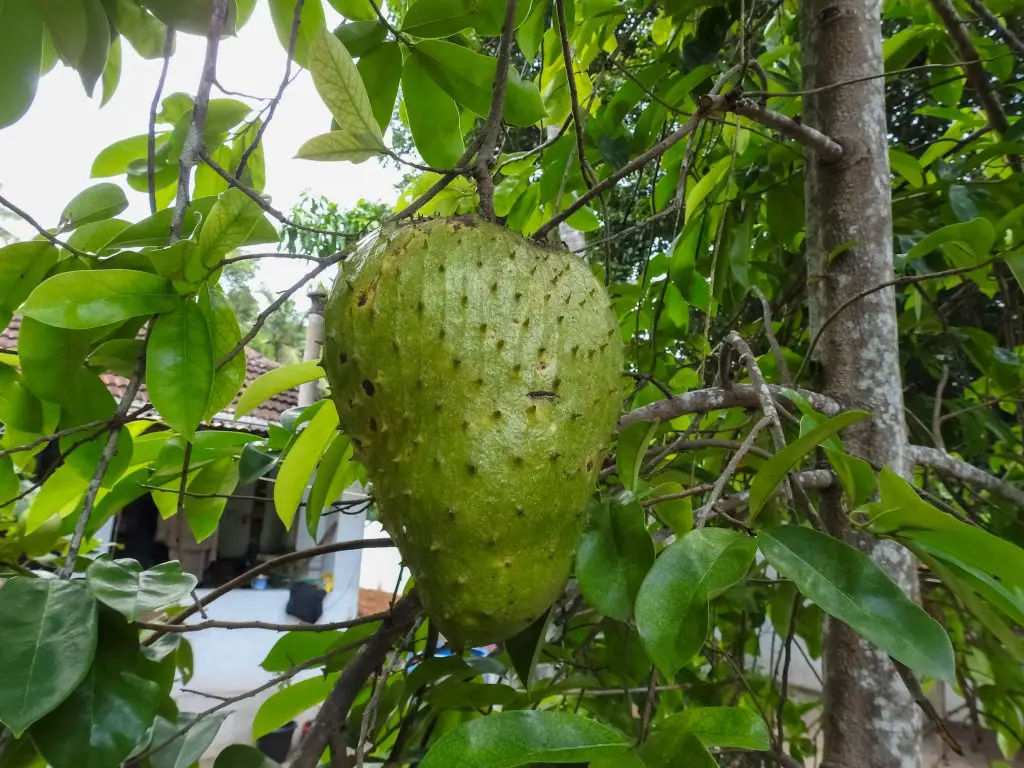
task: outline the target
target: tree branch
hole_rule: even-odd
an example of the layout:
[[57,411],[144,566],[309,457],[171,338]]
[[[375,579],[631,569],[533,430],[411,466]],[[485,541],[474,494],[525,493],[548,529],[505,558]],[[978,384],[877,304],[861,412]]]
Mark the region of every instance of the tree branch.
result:
[[390,615],[390,611],[362,616],[350,620],[321,624],[287,624],[258,621],[232,621],[210,620],[194,624],[176,624],[135,621],[136,626],[163,634],[178,634],[195,632],[211,629],[233,630],[238,629],[255,629],[282,632],[320,632],[345,629],[384,620]]
[[480,216],[490,221],[494,220],[492,167],[494,163],[494,154],[501,128],[511,53],[512,40],[515,30],[515,15],[517,0],[506,0],[505,16],[498,51],[495,81],[493,88],[489,114],[482,133],[482,138],[473,171],[477,184]]
[[0,196],[0,204],[9,209],[31,226],[43,237],[54,245],[64,249],[73,254],[85,258],[91,258],[90,255],[83,252],[69,245],[55,236],[39,224],[33,217],[1,195]]
[[987,491],[1003,499],[1024,507],[1024,491],[1007,481],[1001,479],[984,470],[955,457],[939,449],[911,444],[908,448],[908,459],[917,465],[926,467]]
[[798,122],[749,99],[741,97],[728,102],[727,110],[774,129],[781,134],[814,150],[826,161],[834,162],[842,157],[843,149],[838,143],[828,136],[812,127]]
[[[695,413],[702,413],[736,407],[757,408],[760,404],[755,387],[749,384],[733,384],[729,389],[717,388],[695,390],[677,395],[670,399],[663,399],[626,413],[619,420],[619,429],[637,421],[668,421],[683,415]],[[834,416],[843,410],[842,406],[836,401],[824,395],[804,389],[794,390],[806,399],[818,411],[828,416]],[[788,400],[787,389],[776,385],[767,385],[772,397],[779,400]]]
[[206,53],[202,72],[193,107],[191,122],[180,154],[177,193],[171,224],[171,241],[181,240],[184,213],[189,203],[191,172],[200,154],[203,143],[203,131],[212,85],[216,77],[216,67],[220,38],[223,32],[228,12],[229,0],[214,0],[207,40]]
[[775,423],[773,417],[766,414],[756,423],[739,448],[733,455],[725,468],[716,481],[713,487],[707,503],[694,514],[694,528],[702,528],[714,512],[715,507],[723,492],[726,484],[731,480],[744,456],[750,451],[762,429]]
[[425,192],[391,218],[392,221],[399,221],[413,215],[450,184],[455,178],[463,173],[466,166],[480,147],[483,138],[481,134],[468,146],[463,154],[456,163],[456,168],[445,173]]
[[1010,47],[1014,49],[1019,57],[1024,61],[1024,41],[1022,41],[990,11],[987,9],[981,0],[965,0],[975,13],[980,17],[999,35],[1003,38]]
[[310,729],[300,744],[298,752],[291,762],[292,768],[315,768],[328,743],[331,734],[340,729],[344,724],[350,709],[363,686],[374,670],[382,665],[395,642],[406,634],[414,624],[420,612],[420,603],[414,592],[395,604],[389,617],[380,629],[361,649],[355,658],[347,666],[321,707]]
[[171,26],[166,27],[161,70],[150,108],[147,136],[147,185],[151,214],[156,214],[157,208],[155,182],[155,155],[156,121],[157,114],[160,104],[175,40],[175,29]]
[[564,0],[553,0],[557,16],[562,55],[567,77],[567,81],[571,108],[571,116],[574,123],[576,147],[582,177],[588,188],[593,186],[594,179],[586,160],[584,141],[584,125],[580,109],[577,86],[575,80],[573,57],[570,45],[564,4]]
[[296,46],[302,11],[305,0],[296,0],[287,51],[285,72],[276,94],[270,101],[267,116],[258,129],[253,141],[244,151],[235,170],[234,176],[241,178],[250,157],[260,144],[267,126],[272,119],[287,87],[291,80],[291,66]]

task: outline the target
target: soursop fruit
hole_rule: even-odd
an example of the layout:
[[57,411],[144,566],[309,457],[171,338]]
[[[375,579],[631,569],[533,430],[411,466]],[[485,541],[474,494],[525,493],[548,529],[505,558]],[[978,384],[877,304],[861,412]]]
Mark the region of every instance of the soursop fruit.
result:
[[539,617],[556,600],[568,575],[583,526],[584,507],[610,442],[621,404],[622,342],[606,293],[584,262],[567,251],[550,249],[474,216],[393,224],[361,243],[343,267],[326,306],[323,362],[342,424],[372,479],[382,521],[413,574],[425,610],[449,641],[457,645],[498,641],[513,636]]

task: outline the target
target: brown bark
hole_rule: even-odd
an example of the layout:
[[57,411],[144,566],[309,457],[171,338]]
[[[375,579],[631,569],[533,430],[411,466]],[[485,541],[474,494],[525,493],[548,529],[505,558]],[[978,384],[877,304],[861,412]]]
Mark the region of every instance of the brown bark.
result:
[[[813,332],[840,305],[863,288],[892,280],[892,226],[884,86],[881,77],[831,89],[829,84],[879,75],[883,72],[879,0],[803,0],[801,11],[804,89],[822,89],[805,98],[804,122],[836,140],[844,148],[842,159],[829,163],[813,152],[806,152],[806,182],[808,287]],[[824,649],[825,680],[824,695],[824,763],[828,768],[917,768],[920,764],[920,721],[915,705],[889,659],[838,621],[829,624]],[[826,327],[816,358],[822,367],[824,393],[840,401],[869,409],[874,416],[843,433],[849,451],[906,473],[906,429],[904,421],[894,294],[891,287],[869,295]],[[913,556],[899,545],[856,534],[850,525],[837,492],[823,495],[821,514],[831,532],[864,551],[908,593],[916,592]],[[828,255],[845,243],[855,244],[829,261]]]

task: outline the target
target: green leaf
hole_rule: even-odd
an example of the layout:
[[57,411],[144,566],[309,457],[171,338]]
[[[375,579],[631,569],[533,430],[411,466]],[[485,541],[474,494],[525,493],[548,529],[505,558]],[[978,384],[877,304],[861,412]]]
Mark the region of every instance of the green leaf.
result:
[[[93,372],[81,367],[65,379],[65,386],[70,393],[62,411],[59,425],[62,430],[97,421],[110,419],[114,414],[117,404],[113,396],[98,376]],[[66,455],[66,465],[71,467],[84,478],[92,479],[108,440],[108,430],[100,425],[79,433],[72,433],[60,438],[60,449]],[[133,447],[130,433],[123,426],[119,431],[117,447],[104,475],[102,486],[107,488],[114,483],[131,461]],[[81,442],[90,436],[94,436],[86,442]]]
[[[147,158],[147,143],[148,139],[146,135],[141,135],[120,140],[101,150],[94,160],[90,173],[91,177],[106,177],[119,175],[127,172],[131,163]],[[162,137],[158,135],[156,147],[160,147],[162,143]]]
[[119,33],[124,36],[139,55],[145,59],[154,59],[161,58],[163,50],[167,27],[155,17],[150,14],[132,0],[116,0],[116,27]]
[[[412,55],[413,59],[418,59],[437,84],[462,106],[485,118],[489,113],[497,66],[497,59],[474,52],[466,47],[442,40],[423,40],[418,43]],[[543,119],[546,113],[540,92],[532,82],[523,81],[513,68],[509,68],[504,117],[506,123],[519,127],[530,126]]]
[[124,230],[131,226],[129,222],[120,219],[112,218],[98,221],[78,227],[67,239],[68,245],[81,251],[95,253],[99,252]]
[[95,328],[120,322],[132,317],[170,311],[179,303],[180,299],[172,293],[166,280],[150,273],[123,269],[106,269],[66,272],[52,276],[34,289],[22,307],[23,314],[50,325],[62,328],[81,329]]
[[227,496],[233,493],[238,483],[239,476],[238,463],[230,458],[224,458],[202,467],[188,483],[187,492],[196,495],[186,497],[185,508],[188,524],[197,542],[201,542],[208,538],[216,531],[227,502]]
[[321,515],[325,505],[332,503],[355,479],[355,473],[351,459],[352,453],[352,446],[346,434],[338,433],[333,437],[320,462],[306,501],[306,525],[311,537],[315,540],[319,538],[317,532]]
[[127,378],[131,376],[139,357],[144,353],[144,344],[142,340],[136,339],[114,339],[98,345],[88,356],[86,360],[89,365],[100,368],[105,371],[111,371]]
[[325,372],[318,361],[307,361],[274,368],[254,380],[243,392],[234,410],[235,419],[240,418],[277,394],[323,377]]
[[[340,40],[353,57],[361,57],[367,54],[384,42],[387,36],[387,28],[378,21],[357,21],[339,25],[334,31],[335,36]],[[364,74],[364,84],[366,79]]]
[[753,479],[750,487],[749,506],[751,520],[757,515],[767,502],[788,472],[792,470],[804,456],[821,443],[846,427],[862,420],[870,415],[864,411],[847,411],[832,418],[791,443],[762,465]]
[[298,436],[288,451],[278,472],[274,486],[274,500],[277,513],[286,528],[290,528],[299,504],[315,468],[332,435],[338,427],[338,415],[333,401],[327,400]]
[[890,148],[889,155],[890,167],[895,171],[905,178],[912,187],[918,188],[924,185],[924,173],[919,161],[913,156],[898,149]]
[[267,757],[255,747],[244,744],[232,744],[221,751],[213,764],[213,768],[277,768],[278,764]]
[[60,218],[61,230],[71,230],[81,225],[114,217],[123,211],[128,207],[128,201],[122,189],[114,183],[103,182],[88,188],[76,196],[64,209]]
[[717,768],[718,763],[711,756],[697,735],[690,731],[680,728],[670,729],[659,727],[675,721],[678,716],[663,721],[653,729],[648,739],[639,749],[645,768],[674,768],[679,765],[688,768]]
[[866,461],[857,457],[826,447],[825,453],[845,492],[850,501],[851,508],[855,508],[865,503],[874,495],[877,486],[875,472],[871,465]]
[[[140,4],[147,8],[163,23],[187,34],[207,36],[215,0],[138,0]],[[235,28],[235,2],[229,2],[227,17],[224,28],[223,36],[233,35]]]
[[247,242],[250,234],[263,214],[261,209],[250,197],[240,190],[232,187],[221,194],[203,224],[199,234],[198,245],[198,253],[204,266],[211,268],[217,264],[229,253]]
[[86,571],[88,585],[97,599],[117,611],[130,621],[134,621],[146,613],[176,602],[189,594],[197,583],[196,577],[183,571],[180,563],[176,561],[165,562],[146,570],[134,559],[104,560],[100,559],[93,562]]
[[513,768],[539,762],[558,764],[588,762],[603,755],[624,756],[630,746],[624,737],[609,727],[588,718],[561,712],[523,710],[502,712],[470,721],[443,735],[430,749],[420,764],[420,768],[450,768],[454,766],[472,766],[476,768]]
[[343,44],[325,27],[321,27],[312,41],[309,51],[309,66],[316,89],[341,129],[360,140],[364,146],[371,146],[374,142],[383,147],[381,130],[376,119],[365,87],[356,65]]
[[972,198],[968,187],[958,184],[954,184],[949,187],[948,194],[951,207],[958,220],[962,222],[967,222],[978,218],[979,214],[977,205]]
[[636,489],[646,452],[652,438],[658,427],[658,422],[634,422],[623,429],[620,434],[616,454],[616,466],[620,481],[626,489],[632,491]]
[[[447,38],[464,29],[472,27],[481,35],[493,37],[500,35],[504,19],[505,4],[500,0],[416,0],[409,8],[403,19],[402,30],[415,37],[432,38]],[[518,2],[516,12],[516,26],[521,25],[530,11],[530,2]]]
[[13,368],[3,365],[0,369],[0,420],[6,427],[32,434],[40,434],[43,430],[43,415],[41,405]]
[[634,499],[593,502],[589,505],[589,525],[580,542],[576,559],[576,576],[581,591],[590,604],[603,614],[624,621],[630,619],[638,591],[655,560],[654,544],[646,528],[644,508]]
[[[148,758],[152,768],[190,768],[196,763],[213,741],[229,713],[221,712],[204,718],[187,732],[175,738],[173,742]],[[178,723],[172,723],[163,717],[157,717],[154,725],[152,745],[163,744],[192,719],[193,715],[181,713]]]
[[[906,259],[908,263],[925,256],[934,250],[941,249],[953,262],[955,266],[969,266],[982,260],[988,256],[995,241],[995,231],[990,223],[984,218],[978,218],[971,221],[948,225],[937,230],[924,237],[907,252]],[[971,257],[966,264],[963,259],[964,255]]]
[[76,511],[79,502],[84,494],[89,481],[70,465],[65,465],[58,468],[44,484],[33,500],[25,521],[25,531],[27,535],[41,528],[55,515],[64,518]]
[[513,637],[505,641],[504,646],[523,687],[529,690],[533,685],[535,668],[545,641],[548,628],[553,614],[552,610],[548,610],[528,627]]
[[[100,637],[94,661],[81,684],[54,710],[32,726],[31,734],[40,751],[53,768],[108,768],[119,765],[131,754],[153,724],[161,695],[160,685],[136,674],[137,664],[141,661],[137,633],[114,614],[107,614],[100,617]],[[115,621],[114,632],[105,631]]]
[[7,0],[0,4],[0,72],[4,72],[4,87],[0,89],[0,128],[8,127],[18,121],[28,110],[35,96],[42,59],[43,22],[31,3]]
[[[213,359],[215,363],[234,349],[241,340],[241,332],[233,309],[219,286],[206,284],[200,293],[200,307],[206,316],[211,335]],[[244,350],[233,356],[224,366],[215,369],[211,397],[206,414],[208,420],[228,406],[232,402],[244,383],[246,371],[246,357]]]
[[361,77],[368,96],[373,114],[381,130],[386,130],[393,114],[403,68],[403,58],[398,42],[390,41],[381,44],[362,56],[356,66]]
[[658,722],[651,732],[652,740],[663,734],[690,731],[707,747],[759,751],[770,751],[772,747],[767,725],[757,712],[739,707],[696,707],[687,709]]
[[210,331],[204,314],[198,305],[187,300],[174,311],[159,316],[154,323],[147,350],[146,383],[151,401],[166,422],[189,441],[205,415],[210,402],[213,385],[213,357]]
[[110,42],[110,26],[100,0],[34,0],[34,4],[45,23],[51,39],[64,62],[75,69],[79,74],[87,94],[91,96],[95,85],[99,81],[107,59]]
[[348,19],[359,21],[370,21],[378,19],[376,13],[368,0],[329,0],[332,7]]
[[418,152],[429,165],[439,168],[450,168],[456,164],[465,151],[458,108],[454,100],[437,85],[422,62],[423,56],[412,56],[406,62],[402,77],[402,91],[410,128]]
[[320,704],[327,696],[333,688],[337,675],[326,677],[317,677],[299,681],[282,688],[265,700],[258,709],[252,723],[252,738],[257,739],[273,731],[294,719],[304,712]]
[[524,22],[517,30],[517,42],[526,59],[532,61],[538,52],[542,41],[547,14],[550,4],[550,0],[534,0],[531,7],[529,14]]
[[120,38],[116,36],[111,42],[110,48],[102,74],[102,93],[100,107],[105,106],[110,100],[115,92],[120,79],[122,62]]
[[784,577],[792,580],[800,592],[832,616],[849,625],[853,630],[888,654],[920,674],[947,681],[955,680],[953,651],[949,638],[939,624],[906,596],[890,578],[862,552],[831,536],[797,525],[778,525],[759,531],[758,545],[770,564]]
[[268,672],[284,672],[294,667],[325,655],[331,648],[344,644],[347,632],[337,631],[313,632],[293,631],[286,633],[279,638],[261,663],[261,667]]
[[370,158],[385,153],[381,145],[374,139],[365,134],[352,134],[346,131],[333,131],[313,137],[306,141],[299,149],[296,158],[320,161],[346,161],[358,164]]
[[65,700],[84,678],[94,659],[97,635],[97,610],[95,600],[82,582],[18,577],[7,580],[0,590],[0,613],[4,618],[4,663],[0,665],[0,720],[18,735]]
[[742,579],[748,570],[756,552],[754,540],[732,530],[704,528],[692,531],[667,548],[658,558],[645,579],[637,597],[635,610],[638,631],[649,656],[667,678],[672,679],[680,668],[702,649],[709,629],[708,601]]
[[0,313],[10,313],[16,310],[58,261],[58,250],[45,240],[12,243],[0,249]]
[[[300,21],[296,39],[293,58],[302,67],[310,68],[309,57],[309,50],[313,40],[325,23],[323,8],[320,0],[305,0],[300,13]],[[296,0],[270,0],[271,16],[277,36],[284,50],[288,50],[294,23]]]
[[42,399],[68,406],[72,405],[72,399],[77,393],[69,384],[80,371],[97,333],[90,330],[73,330],[46,325],[29,317],[24,317],[19,334],[19,346],[21,367],[26,386],[35,394]]

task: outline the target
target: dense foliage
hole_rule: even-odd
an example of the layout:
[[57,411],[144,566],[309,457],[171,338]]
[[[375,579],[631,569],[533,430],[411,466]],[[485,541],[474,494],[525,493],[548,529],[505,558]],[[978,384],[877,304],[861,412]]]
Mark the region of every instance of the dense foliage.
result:
[[[879,467],[844,450],[843,429],[872,418],[859,402],[837,402],[816,389],[822,372],[813,352],[823,319],[808,314],[805,157],[846,149],[804,127],[798,4],[772,1],[418,0],[380,7],[371,0],[267,0],[282,46],[282,92],[299,67],[306,68],[331,115],[296,152],[307,161],[398,162],[410,171],[391,216],[488,213],[515,232],[555,241],[566,228],[586,234],[581,253],[612,295],[632,384],[567,588],[548,614],[489,657],[435,656],[436,630],[420,618],[413,589],[388,618],[325,632],[286,632],[262,665],[283,687],[261,706],[253,736],[268,733],[332,694],[293,765],[306,768],[340,747],[420,768],[582,763],[598,766],[711,766],[737,760],[801,765],[817,748],[808,713],[818,702],[792,696],[787,678],[793,654],[820,655],[826,617],[843,622],[899,664],[911,689],[950,685],[1010,758],[1024,743],[1024,447],[1024,315],[1024,224],[1021,18],[1012,0],[969,1],[951,26],[945,1],[889,0],[883,7],[895,251],[890,285],[863,285],[842,312],[858,313],[857,297],[894,288],[907,426],[907,467]],[[230,700],[197,715],[178,712],[171,688],[191,675],[191,646],[169,627],[188,619],[195,580],[173,562],[151,568],[99,554],[96,532],[128,503],[150,493],[164,516],[183,515],[199,540],[212,534],[235,487],[275,470],[274,499],[280,520],[312,529],[343,489],[364,476],[333,409],[317,402],[271,428],[265,439],[201,428],[231,404],[237,418],[277,393],[324,376],[316,360],[280,367],[245,388],[244,347],[255,339],[278,357],[299,346],[296,327],[267,335],[295,293],[330,278],[353,245],[385,212],[368,204],[348,212],[316,199],[285,216],[264,196],[263,130],[274,114],[239,97],[213,96],[218,40],[244,31],[258,0],[25,0],[0,3],[0,127],[15,123],[32,105],[37,81],[60,61],[105,102],[117,87],[124,43],[146,58],[172,57],[175,35],[207,36],[207,62],[195,95],[159,93],[148,134],[115,138],[92,162],[97,183],[70,200],[58,222],[37,222],[2,196],[0,204],[34,224],[39,235],[0,247],[0,325],[21,316],[18,353],[0,352],[0,724],[0,766],[192,766],[214,738]],[[871,557],[826,532],[817,512],[823,498],[839,499],[857,529],[908,547],[920,560],[920,595],[905,595]],[[256,257],[308,259],[304,279],[252,303],[246,266]],[[236,744],[219,755],[217,768],[262,764],[254,749]],[[136,222],[122,219],[130,193],[149,196],[151,215]],[[129,379],[118,401],[99,378],[109,370]],[[143,382],[152,406],[132,407]],[[309,668],[323,674],[288,685]]]

